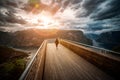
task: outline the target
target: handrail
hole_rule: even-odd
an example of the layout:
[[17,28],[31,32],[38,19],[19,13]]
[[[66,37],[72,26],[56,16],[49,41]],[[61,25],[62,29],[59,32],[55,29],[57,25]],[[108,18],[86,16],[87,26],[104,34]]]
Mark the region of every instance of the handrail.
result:
[[93,52],[97,52],[96,53],[110,58],[120,61],[120,53],[113,51],[101,48],[92,46],[85,44],[73,41],[65,39],[58,39],[61,40],[67,41],[73,43],[74,43],[78,45],[80,45],[85,48],[88,48],[86,49]]
[[37,57],[38,54],[40,50],[43,46],[43,45],[45,42],[45,40],[44,40],[39,48],[32,59],[31,60],[26,68],[20,77],[19,80],[24,80],[24,79],[28,73],[30,68],[34,61]]
[[119,55],[120,57],[120,53],[118,52],[117,52],[110,50],[102,48],[89,45],[82,43],[77,42],[75,41],[64,39],[62,40],[64,40],[75,43],[79,45],[81,45],[87,47],[96,49],[101,50],[108,51],[106,52],[116,53],[113,55]]

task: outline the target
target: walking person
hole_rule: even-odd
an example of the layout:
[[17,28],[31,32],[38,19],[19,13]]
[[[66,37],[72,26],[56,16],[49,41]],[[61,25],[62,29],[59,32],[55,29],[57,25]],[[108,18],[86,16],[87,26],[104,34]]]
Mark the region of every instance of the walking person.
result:
[[56,48],[58,48],[59,43],[59,39],[58,38],[55,40]]

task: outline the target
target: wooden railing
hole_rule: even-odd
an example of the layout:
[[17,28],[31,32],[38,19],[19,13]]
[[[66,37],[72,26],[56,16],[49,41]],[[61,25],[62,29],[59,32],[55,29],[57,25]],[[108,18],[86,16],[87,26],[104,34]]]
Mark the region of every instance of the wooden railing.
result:
[[[43,76],[44,69],[45,63],[46,49],[47,41],[45,40],[41,45],[40,47],[34,56],[31,60],[29,64],[28,65],[19,79],[20,80],[42,80]],[[39,73],[39,77],[38,75]]]

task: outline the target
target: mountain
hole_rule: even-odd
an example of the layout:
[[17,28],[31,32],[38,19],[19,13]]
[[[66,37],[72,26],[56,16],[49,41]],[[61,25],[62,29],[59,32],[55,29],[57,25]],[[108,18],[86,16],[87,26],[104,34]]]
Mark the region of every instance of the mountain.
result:
[[64,30],[48,29],[26,29],[28,30],[24,30],[15,32],[2,32],[1,30],[0,35],[0,43],[1,45],[5,45],[15,47],[39,47],[43,40],[47,39],[51,39],[59,37],[60,38],[71,40],[87,44],[92,45],[92,41],[84,36],[83,32],[78,30]]
[[100,43],[103,43],[106,48],[113,50],[113,49],[117,49],[118,51],[118,46],[120,51],[120,46],[119,48],[120,44],[120,31],[108,31],[110,32],[105,32],[100,34],[100,35],[96,41]]
[[105,32],[101,34],[100,35],[98,39],[96,40],[99,42],[107,43],[116,44],[120,44],[120,31],[108,31],[110,32]]
[[85,36],[90,39],[92,40],[96,40],[99,36],[98,34],[90,33],[85,33]]

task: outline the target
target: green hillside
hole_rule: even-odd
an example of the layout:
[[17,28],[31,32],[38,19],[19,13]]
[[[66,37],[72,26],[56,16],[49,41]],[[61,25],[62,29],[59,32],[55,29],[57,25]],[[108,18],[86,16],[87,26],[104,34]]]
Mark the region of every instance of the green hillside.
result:
[[26,53],[19,51],[14,50],[14,49],[3,46],[0,46],[0,80],[18,80],[19,77],[24,70],[26,65],[26,60],[24,59],[28,56],[27,53]]

